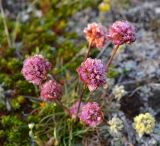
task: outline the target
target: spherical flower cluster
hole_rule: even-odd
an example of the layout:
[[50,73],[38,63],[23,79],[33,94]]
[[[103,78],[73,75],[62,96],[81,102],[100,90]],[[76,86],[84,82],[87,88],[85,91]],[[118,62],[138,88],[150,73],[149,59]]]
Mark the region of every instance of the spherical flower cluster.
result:
[[39,55],[35,55],[35,56],[30,57],[25,60],[23,65],[22,72],[22,73],[26,80],[36,85],[40,85],[42,82],[42,81],[46,79],[48,72],[51,68],[51,64],[45,59],[44,60],[43,56]]
[[81,112],[79,116],[81,121],[85,123],[87,125],[92,126],[90,127],[95,127],[100,124],[103,120],[103,112],[101,110],[100,106],[95,102],[89,102],[83,106]]
[[43,84],[42,85],[40,88],[41,92],[40,90],[40,95],[42,99],[46,101],[50,101],[59,100],[62,94],[62,86],[54,80],[50,80],[48,81]]
[[84,84],[88,84],[87,85],[90,91],[92,91],[96,89],[106,83],[106,67],[104,63],[99,59],[95,59],[87,58],[86,61],[85,60],[77,70],[78,73],[81,79]]
[[[70,114],[72,118],[76,118],[79,104],[80,101],[79,100],[77,101],[71,106],[70,110]],[[82,108],[84,104],[82,101],[80,104],[80,106],[78,115],[79,117],[79,113],[80,113]]]
[[119,135],[121,130],[123,129],[124,125],[123,126],[123,121],[119,118],[115,116],[110,120],[108,122],[111,135],[112,134],[114,134]]
[[117,45],[121,45],[125,43],[131,43],[135,41],[136,39],[135,32],[135,28],[127,21],[117,21],[114,23],[113,24],[109,30],[109,36],[108,34],[109,39],[112,39],[110,40],[114,43],[113,44]]
[[152,133],[155,127],[155,119],[150,113],[146,113],[144,114],[140,114],[134,118],[134,123],[133,125],[136,131],[139,135],[141,138],[145,133],[148,134]]
[[118,102],[127,92],[125,90],[123,85],[120,86],[116,85],[113,89],[112,93],[114,96],[116,100],[117,98]]
[[90,23],[92,24],[88,24],[88,25],[84,30],[84,32],[86,36],[87,41],[94,47],[97,47],[99,49],[103,48],[107,41],[107,31],[105,27],[100,24],[94,23]]

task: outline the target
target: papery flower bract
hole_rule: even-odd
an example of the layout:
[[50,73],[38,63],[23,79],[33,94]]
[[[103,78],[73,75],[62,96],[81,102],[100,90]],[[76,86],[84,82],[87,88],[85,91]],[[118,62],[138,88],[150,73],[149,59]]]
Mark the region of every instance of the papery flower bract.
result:
[[[70,112],[70,114],[72,118],[76,118],[79,104],[80,101],[79,100],[77,101],[73,104],[69,110]],[[85,103],[81,102],[80,105],[78,116],[79,116],[79,112],[80,113],[82,108],[84,104]]]
[[46,101],[50,101],[59,100],[61,98],[62,94],[62,86],[54,80],[50,80],[41,85],[40,90],[41,90],[40,93],[41,98]]
[[39,55],[35,55],[35,56],[30,57],[25,60],[23,65],[22,72],[22,73],[26,80],[36,85],[40,85],[42,82],[43,81],[47,78],[47,75],[50,69],[51,69],[51,65],[43,56]]
[[145,133],[148,134],[152,133],[155,127],[155,119],[150,113],[146,113],[144,114],[140,114],[134,118],[134,122],[133,126],[138,134],[139,134],[140,137],[142,137]]
[[85,35],[88,42],[92,44],[91,45],[94,47],[97,47],[99,49],[103,48],[107,41],[107,31],[105,27],[100,24],[96,23],[90,23],[92,24],[88,24],[88,25],[84,30]]
[[81,79],[84,84],[88,84],[87,85],[90,91],[92,91],[105,84],[106,82],[106,67],[104,63],[99,59],[95,59],[87,58],[81,65],[77,70],[78,73]]
[[124,125],[123,126],[123,121],[119,118],[115,116],[110,120],[108,121],[110,133],[113,134],[119,135],[121,130],[123,129]]
[[100,124],[103,120],[103,112],[101,110],[100,105],[99,107],[98,103],[94,102],[89,102],[83,106],[81,110],[81,112],[79,116],[81,121],[85,123],[87,125],[93,127],[95,127]]
[[127,21],[115,21],[117,22],[113,23],[114,24],[110,27],[109,32],[108,38],[113,42],[113,44],[117,45],[121,45],[125,43],[129,43],[129,44],[135,41],[136,39],[136,35],[134,26]]
[[123,85],[120,86],[116,85],[113,89],[112,93],[114,96],[116,100],[117,98],[118,102],[127,92],[125,90]]

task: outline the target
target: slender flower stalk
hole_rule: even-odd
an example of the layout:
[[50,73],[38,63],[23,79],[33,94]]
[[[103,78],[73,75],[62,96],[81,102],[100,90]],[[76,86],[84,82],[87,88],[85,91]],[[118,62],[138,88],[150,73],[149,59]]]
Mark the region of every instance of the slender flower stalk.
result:
[[78,117],[83,106],[84,104],[82,101],[79,108],[78,116],[77,115],[77,111],[79,104],[80,101],[78,99],[77,101],[73,103],[73,105],[69,108],[70,112],[70,115],[73,119]]
[[79,101],[77,110],[76,117],[78,117],[78,112],[79,114],[80,107],[82,100],[86,87],[86,85],[84,83],[82,90],[80,98],[79,96]]
[[114,57],[116,53],[119,48],[119,45],[116,45],[112,51],[111,57],[110,58],[107,64],[107,72],[109,70],[109,66],[110,66]]
[[88,47],[88,51],[85,57],[85,61],[89,56],[91,51],[92,46],[91,48],[92,44],[92,41],[90,41]]
[[12,47],[11,39],[9,33],[8,29],[5,15],[2,4],[2,0],[0,0],[0,9],[2,17],[4,27],[5,35],[6,33],[7,40],[9,47]]

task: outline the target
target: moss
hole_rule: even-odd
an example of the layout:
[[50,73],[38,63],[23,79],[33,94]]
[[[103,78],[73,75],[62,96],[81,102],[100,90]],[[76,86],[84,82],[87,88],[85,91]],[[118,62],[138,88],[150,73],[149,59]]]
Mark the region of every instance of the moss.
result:
[[16,110],[20,108],[20,104],[16,99],[12,99],[11,101],[11,105],[14,110]]
[[3,134],[7,137],[7,138],[4,145],[8,145],[7,146],[10,144],[13,146],[15,145],[16,146],[27,145],[29,141],[28,136],[28,127],[24,125],[26,124],[20,120],[17,116],[13,116],[9,115],[7,116],[2,116],[1,123],[3,127],[5,130]]
[[3,73],[1,73],[0,76],[0,83],[3,83],[6,88],[10,88],[12,84],[12,78],[11,80],[10,75]]
[[22,80],[18,80],[16,83],[16,88],[18,93],[22,95],[31,95],[35,93],[35,91],[34,86],[30,83],[29,83],[26,81]]
[[7,64],[8,69],[9,69],[13,72],[17,71],[17,68],[19,70],[20,69],[22,65],[22,61],[17,58],[10,58]]
[[5,103],[4,105],[1,101],[0,104],[0,109],[1,111],[5,110]]
[[0,130],[0,138],[4,137],[5,135],[5,131],[4,130]]

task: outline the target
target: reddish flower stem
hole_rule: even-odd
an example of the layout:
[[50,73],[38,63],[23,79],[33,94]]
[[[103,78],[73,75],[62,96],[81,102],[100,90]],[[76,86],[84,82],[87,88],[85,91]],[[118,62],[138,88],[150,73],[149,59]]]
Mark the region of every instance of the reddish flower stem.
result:
[[85,57],[85,60],[88,58],[91,51],[92,40],[91,42],[90,40],[88,47],[88,51]]
[[83,85],[82,91],[79,99],[79,104],[78,105],[76,117],[78,117],[78,112],[79,114],[80,107],[82,100],[86,87],[86,85]]
[[119,45],[117,45],[117,47],[116,45],[112,51],[111,56],[107,64],[107,72],[109,70],[109,66],[110,66],[115,55],[119,47]]

